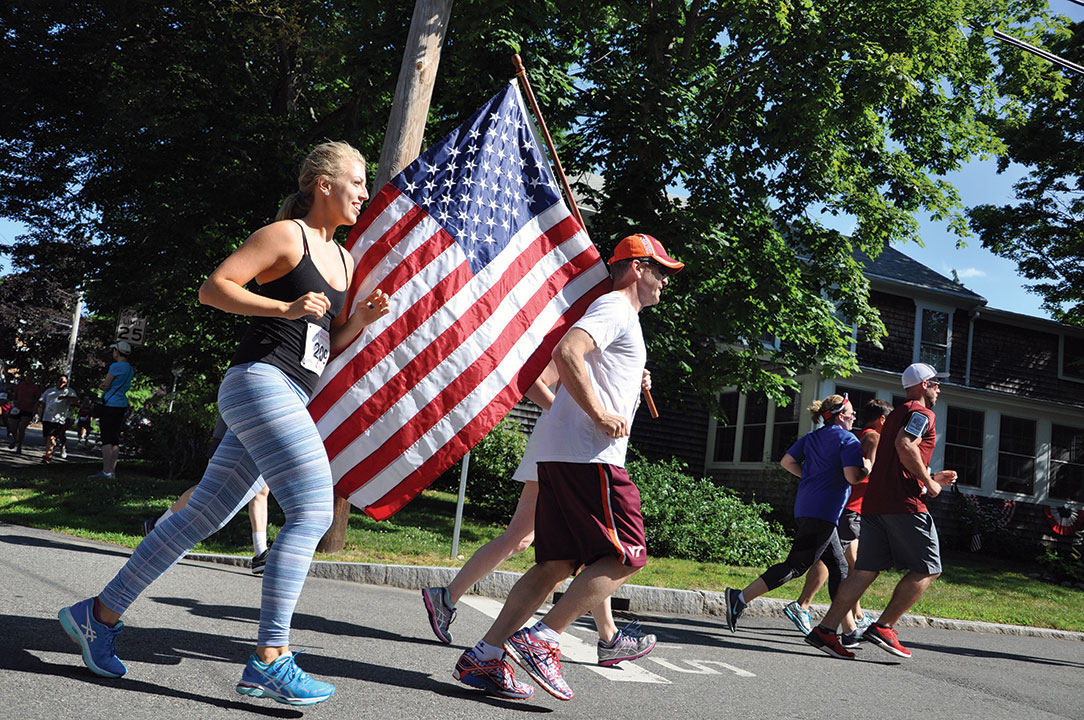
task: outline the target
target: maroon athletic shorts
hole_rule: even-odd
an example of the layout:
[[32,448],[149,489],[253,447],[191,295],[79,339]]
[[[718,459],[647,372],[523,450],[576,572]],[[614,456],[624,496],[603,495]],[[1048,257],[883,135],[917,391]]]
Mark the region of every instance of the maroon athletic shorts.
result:
[[646,565],[646,546],[640,494],[624,468],[605,464],[550,462],[538,462],[539,490],[535,518],[535,561],[572,560],[578,565],[588,565],[605,556],[616,556],[625,565],[638,568]]

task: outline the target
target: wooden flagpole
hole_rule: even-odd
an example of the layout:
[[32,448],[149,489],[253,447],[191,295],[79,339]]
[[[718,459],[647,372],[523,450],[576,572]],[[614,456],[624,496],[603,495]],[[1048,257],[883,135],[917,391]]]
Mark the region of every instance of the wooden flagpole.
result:
[[[558,156],[553,142],[526,74],[526,69],[519,54],[514,54],[513,59],[513,64],[515,71],[515,77],[521,81],[525,94],[542,132],[550,154],[555,166],[555,170],[573,215],[582,228],[586,227]],[[644,390],[643,394],[652,418],[658,418],[659,414],[649,390]]]

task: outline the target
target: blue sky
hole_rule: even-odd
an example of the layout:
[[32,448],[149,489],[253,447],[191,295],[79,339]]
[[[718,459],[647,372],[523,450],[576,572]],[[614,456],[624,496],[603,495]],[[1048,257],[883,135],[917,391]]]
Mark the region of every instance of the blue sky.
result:
[[[923,246],[908,243],[896,249],[949,278],[954,268],[963,284],[986,299],[991,307],[1041,317],[1050,317],[1040,309],[1040,296],[1025,290],[1023,279],[1017,274],[1015,263],[1000,258],[983,248],[976,237],[968,238],[965,247],[956,248],[958,238],[949,231],[946,223],[934,223],[927,217],[919,217]],[[1024,175],[1025,167],[1012,166],[999,176],[996,172],[996,159],[972,161],[960,171],[945,177],[959,189],[965,207],[986,203],[998,205],[1013,202],[1012,185]],[[1084,7],[1068,0],[1050,0],[1052,9],[1077,21],[1084,21]],[[24,229],[22,225],[0,218],[0,245],[10,244]],[[8,263],[0,258],[0,273],[8,272]]]

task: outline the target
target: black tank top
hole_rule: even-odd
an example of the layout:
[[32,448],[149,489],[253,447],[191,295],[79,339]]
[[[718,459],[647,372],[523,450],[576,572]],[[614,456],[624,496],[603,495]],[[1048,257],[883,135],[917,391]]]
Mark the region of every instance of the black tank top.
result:
[[[318,320],[312,314],[293,320],[275,317],[253,317],[230,363],[230,367],[251,362],[263,362],[278,368],[311,395],[319,375],[301,364],[306,351],[310,323],[330,332],[331,321],[341,312],[347,292],[334,289],[322,276],[312,260],[303,226],[295,220],[301,230],[304,252],[300,262],[286,275],[257,287],[256,294],[284,302],[292,302],[308,292],[323,292],[330,300],[330,309]],[[339,253],[346,274],[346,262]]]

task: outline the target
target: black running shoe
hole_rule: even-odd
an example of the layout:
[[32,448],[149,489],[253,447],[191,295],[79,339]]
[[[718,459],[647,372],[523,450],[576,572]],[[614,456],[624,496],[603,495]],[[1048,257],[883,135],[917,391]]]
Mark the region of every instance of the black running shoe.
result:
[[728,628],[732,632],[736,632],[737,621],[745,610],[746,604],[740,600],[741,591],[727,587],[724,592],[726,604],[726,620]]

